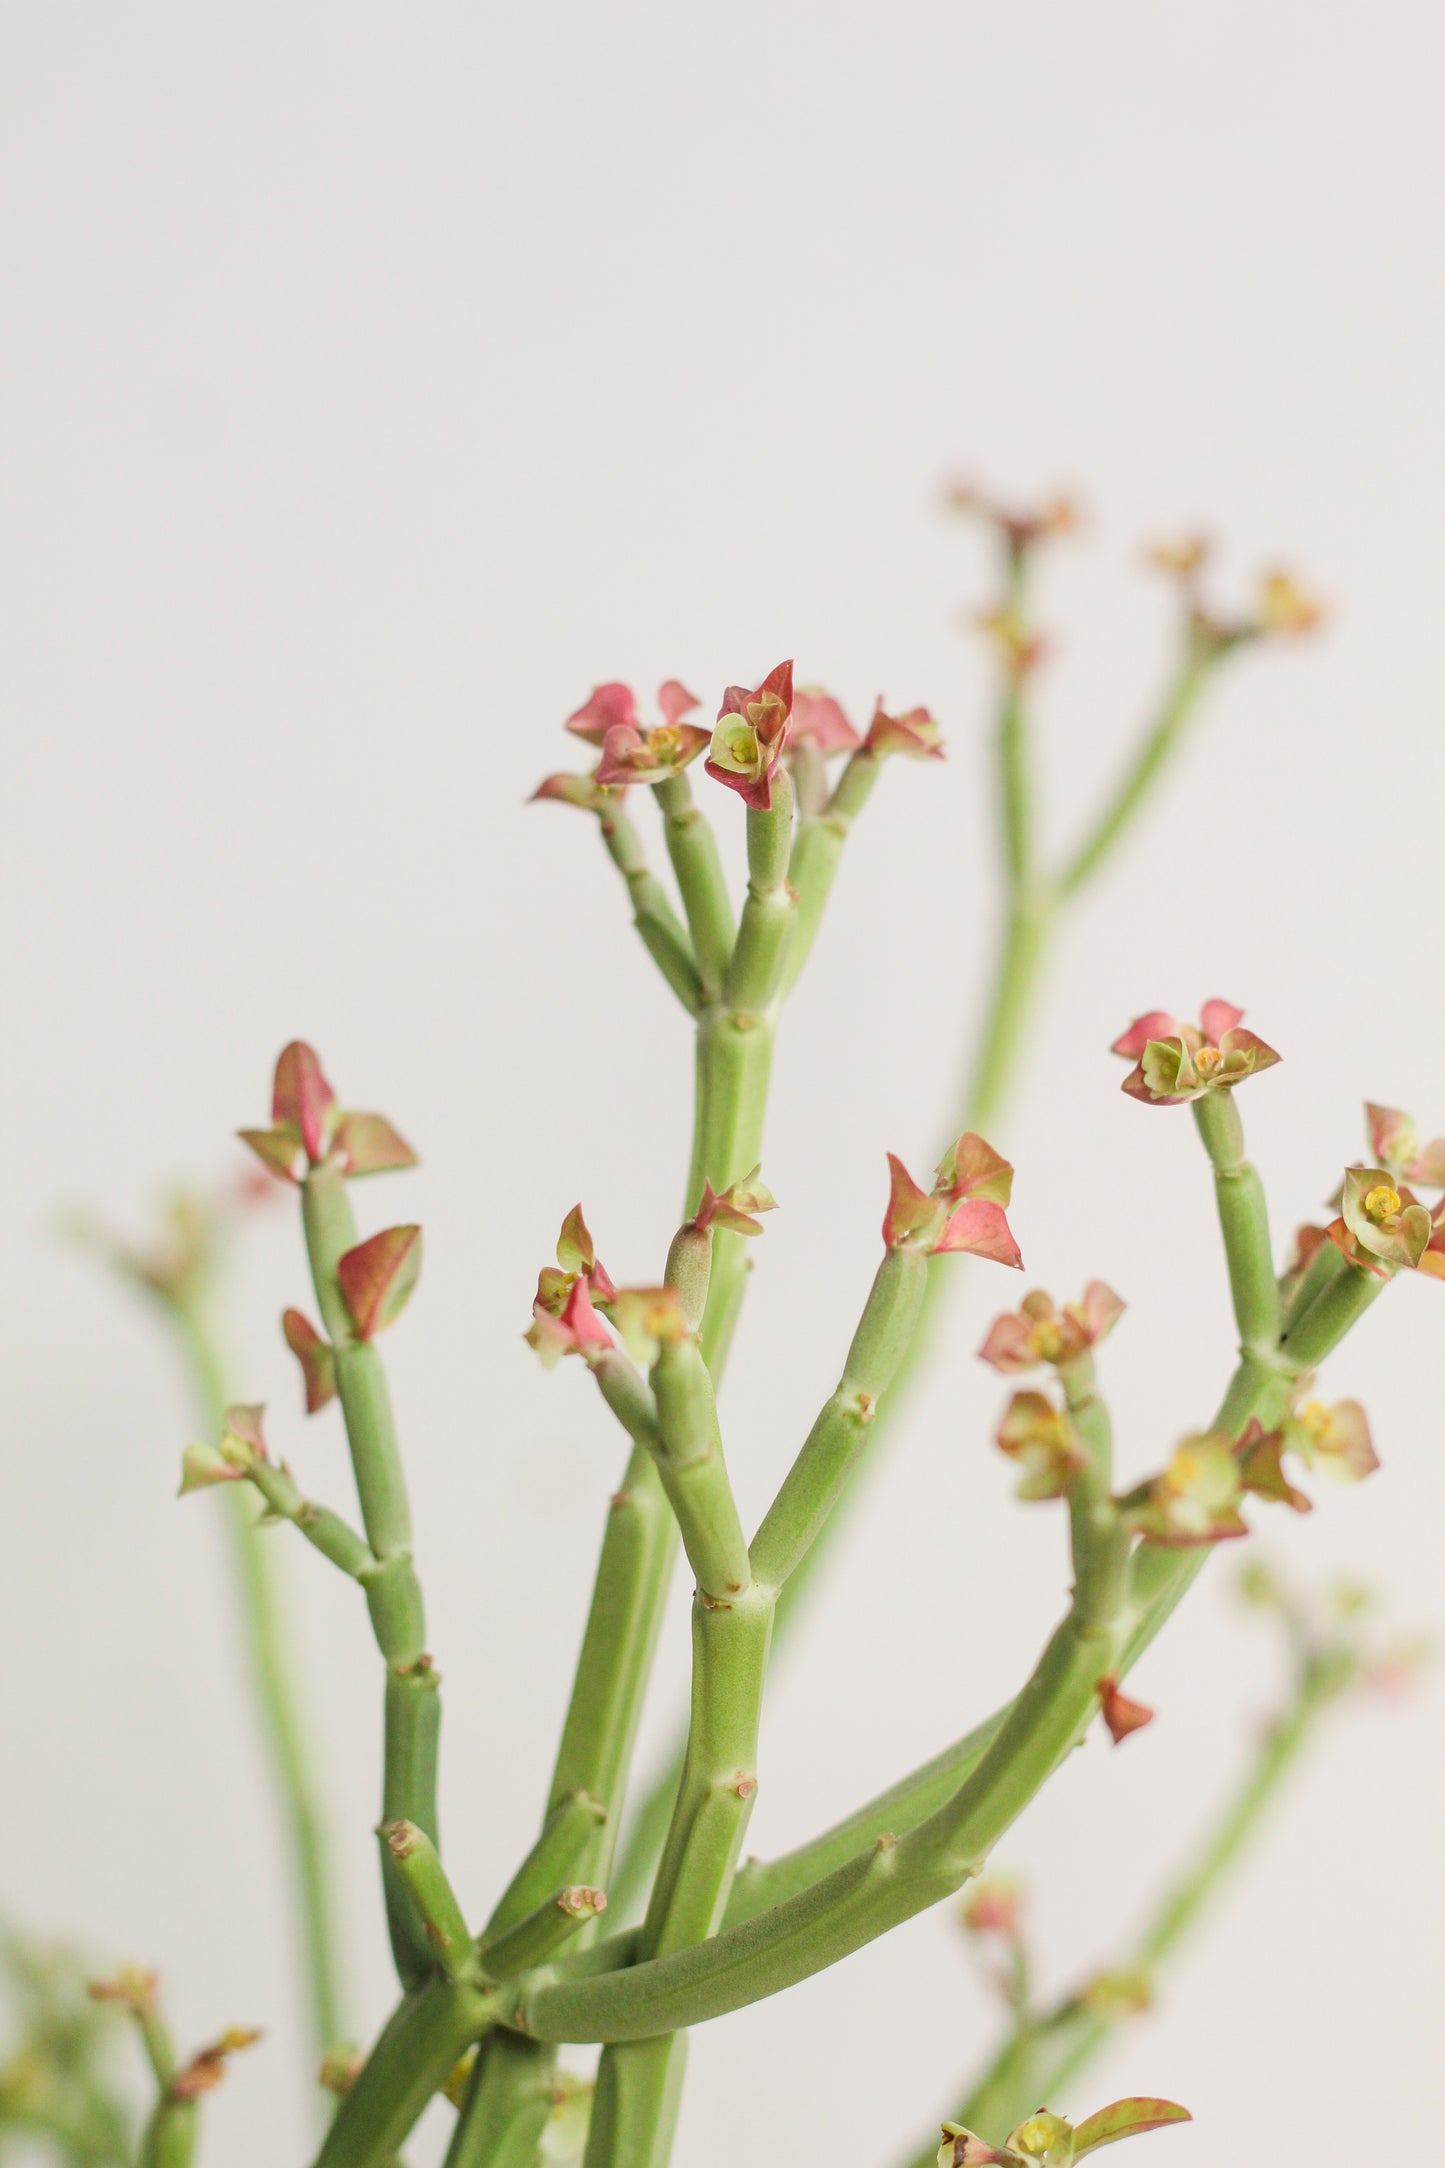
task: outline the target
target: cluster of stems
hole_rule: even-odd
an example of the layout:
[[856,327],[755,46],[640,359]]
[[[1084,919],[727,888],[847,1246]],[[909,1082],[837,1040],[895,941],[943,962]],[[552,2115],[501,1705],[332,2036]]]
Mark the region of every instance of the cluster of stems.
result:
[[[437,1822],[440,1679],[427,1640],[399,1437],[377,1338],[405,1303],[421,1251],[414,1227],[358,1238],[350,1180],[407,1164],[411,1153],[379,1117],[342,1113],[314,1054],[298,1044],[281,1056],[270,1131],[246,1133],[269,1169],[296,1186],[320,1331],[287,1313],[311,1405],[340,1400],[361,1524],[308,1497],[268,1448],[256,1409],[229,1407],[198,1301],[166,1292],[220,1444],[192,1450],[185,1487],[222,1484],[234,1498],[245,1601],[276,1772],[290,1818],[317,2033],[340,2097],[315,2168],[387,2168],[438,2093],[458,2101],[446,2168],[532,2168],[557,2092],[557,2050],[569,2042],[599,2047],[585,2168],[664,2168],[671,2151],[690,2027],[784,1990],[958,1891],[1060,1766],[1186,1594],[1214,1543],[1176,1540],[1115,1486],[1110,1424],[1088,1351],[1058,1363],[1073,1584],[1065,1612],[1013,1700],[807,1843],[773,1860],[740,1862],[758,1787],[758,1726],[770,1661],[921,1356],[957,1249],[1017,1263],[1004,1215],[1009,1169],[975,1132],[995,1120],[1014,1077],[1051,940],[1142,809],[1222,661],[1269,625],[1221,626],[1187,585],[1178,667],[1132,759],[1071,853],[1049,868],[1038,851],[1028,693],[1041,646],[1030,622],[1029,566],[1048,526],[998,515],[1005,580],[993,623],[1001,657],[996,772],[1004,883],[996,974],[954,1145],[927,1193],[897,1166],[879,1263],[839,1376],[755,1532],[745,1531],[728,1471],[718,1401],[747,1283],[772,1057],[785,1002],[817,937],[847,839],[892,753],[938,754],[932,718],[878,711],[862,736],[823,695],[794,696],[789,665],[725,697],[706,772],[744,800],[748,884],[735,909],[712,826],[686,769],[706,735],[679,725],[691,697],[664,687],[667,723],[642,731],[624,687],[601,688],[573,725],[604,747],[597,775],[553,778],[542,793],[588,809],[626,886],[640,940],[696,1033],[695,1109],[681,1220],[653,1284],[618,1290],[598,1264],[578,1213],[538,1291],[533,1345],[582,1358],[623,1437],[577,1669],[535,1843],[485,1915],[474,1916],[448,1879]],[[379,1866],[399,1999],[364,2057],[342,2059],[332,1910],[290,1671],[275,1660],[274,1598],[250,1524],[256,1510],[294,1527],[361,1590],[384,1674]],[[1246,1159],[1231,1073],[1189,1095],[1211,1168],[1240,1346],[1209,1435],[1235,1458],[1286,1418],[1297,1383],[1327,1357],[1391,1276],[1332,1243],[1280,1293],[1259,1177]],[[691,1701],[679,1749],[639,1800],[620,1851],[635,1740],[679,1548],[693,1584]],[[950,2159],[1064,2161],[1064,2138],[1018,2124],[1019,2088],[1001,2078],[978,2089]],[[653,796],[678,901],[652,870],[626,801],[626,782]],[[1097,2034],[1040,2063],[1035,2037],[1068,2029],[1030,2019],[1029,2074],[1072,2075]],[[190,2107],[170,2151],[165,2168],[191,2159]],[[827,754],[847,752],[830,784]]]

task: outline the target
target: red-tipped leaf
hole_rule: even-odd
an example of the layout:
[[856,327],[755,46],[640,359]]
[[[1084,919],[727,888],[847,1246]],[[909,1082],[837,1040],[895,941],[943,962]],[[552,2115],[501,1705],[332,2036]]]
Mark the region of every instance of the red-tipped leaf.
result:
[[293,1041],[284,1048],[276,1064],[273,1089],[273,1123],[292,1126],[297,1132],[311,1161],[316,1162],[325,1157],[334,1120],[335,1096],[314,1050],[305,1042]]
[[1074,2135],[1075,2160],[1098,2147],[1169,2125],[1192,2121],[1190,2112],[1178,2104],[1160,2098],[1132,2097],[1117,2101],[1098,2111],[1076,2127]]
[[353,1177],[408,1168],[417,1164],[417,1153],[384,1116],[369,1112],[349,1111],[342,1114],[336,1126],[333,1143],[344,1159],[346,1175]]
[[303,1377],[306,1412],[312,1414],[320,1410],[335,1396],[337,1389],[334,1351],[301,1311],[288,1307],[282,1315],[282,1328],[287,1345],[299,1363]]
[[420,1226],[408,1225],[384,1230],[344,1254],[338,1262],[337,1275],[343,1297],[358,1338],[366,1342],[397,1319],[415,1287],[421,1265],[422,1239]]

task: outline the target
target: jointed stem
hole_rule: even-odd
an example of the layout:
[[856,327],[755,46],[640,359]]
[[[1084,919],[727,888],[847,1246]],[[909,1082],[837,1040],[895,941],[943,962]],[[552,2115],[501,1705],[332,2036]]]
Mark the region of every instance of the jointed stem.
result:
[[734,918],[711,827],[694,802],[687,774],[680,772],[655,786],[654,794],[663,816],[665,841],[683,903],[704,998],[712,1000],[719,998],[735,939]]
[[637,833],[619,802],[599,813],[599,826],[607,850],[626,883],[633,907],[635,928],[664,977],[689,1013],[696,1016],[704,993],[688,931],[679,922],[659,880],[648,870]]
[[[436,1787],[440,1707],[438,1675],[426,1650],[423,1596],[412,1562],[410,1510],[385,1372],[375,1343],[358,1340],[337,1278],[338,1260],[356,1244],[357,1232],[343,1176],[334,1162],[311,1169],[302,1187],[303,1222],[316,1297],[335,1353],[336,1377],[364,1527],[376,1564],[364,1581],[373,1631],[386,1665],[382,1823],[413,1822],[435,1844],[438,1840]],[[420,1988],[433,1973],[432,1953],[385,1840],[381,1842],[382,1875],[394,1961],[404,1987]]]
[[[1086,1617],[1076,1605],[1055,1634],[1023,1694],[1000,1717],[986,1752],[947,1799],[897,1843],[882,1839],[815,1883],[714,1936],[701,1947],[654,1959],[622,1972],[575,1981],[539,1975],[524,1999],[525,2022],[541,2038],[627,2040],[702,2021],[795,1984],[950,1893],[979,1865],[991,1845],[1046,1781],[1096,1707],[1096,1687],[1103,1671],[1126,1672],[1149,1645],[1193,1582],[1207,1553],[1145,1545],[1136,1553],[1124,1595],[1108,1574]],[[1284,1370],[1316,1366],[1375,1297],[1384,1283],[1355,1267],[1309,1311],[1279,1353]],[[1281,1373],[1245,1359],[1225,1402],[1237,1428],[1267,1404]],[[908,1804],[913,1795],[905,1785],[890,1795]],[[913,1781],[936,1779],[936,1764]]]

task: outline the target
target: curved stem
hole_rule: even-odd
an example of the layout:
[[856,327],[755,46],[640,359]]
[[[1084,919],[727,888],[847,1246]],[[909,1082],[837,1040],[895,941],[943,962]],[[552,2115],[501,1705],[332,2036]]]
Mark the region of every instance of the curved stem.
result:
[[[1307,1662],[1289,1705],[1270,1729],[1216,1823],[1179,1879],[1172,1885],[1124,1960],[1109,1969],[1145,1982],[1178,1947],[1240,1855],[1295,1766],[1341,1682]],[[1040,2103],[1064,2099],[1071,2081],[1102,2051],[1123,2020],[1089,1996],[1087,1989],[1067,1996],[1049,2011],[1027,2011],[954,2112],[956,2120],[996,2143]],[[933,2168],[937,2144],[931,2139],[909,2158],[905,2168]]]

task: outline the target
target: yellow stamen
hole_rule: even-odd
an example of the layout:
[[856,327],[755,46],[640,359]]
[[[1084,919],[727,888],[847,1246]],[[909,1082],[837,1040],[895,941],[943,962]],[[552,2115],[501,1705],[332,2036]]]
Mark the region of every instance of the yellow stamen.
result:
[[1204,1045],[1194,1056],[1194,1064],[1199,1073],[1206,1076],[1212,1075],[1220,1068],[1225,1058],[1220,1048],[1213,1045]]
[[1365,1196],[1364,1207],[1367,1216],[1378,1225],[1387,1221],[1401,1210],[1401,1200],[1397,1191],[1388,1185],[1380,1184],[1371,1189]]

